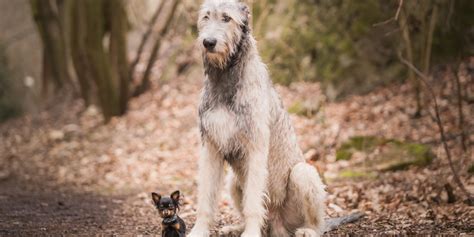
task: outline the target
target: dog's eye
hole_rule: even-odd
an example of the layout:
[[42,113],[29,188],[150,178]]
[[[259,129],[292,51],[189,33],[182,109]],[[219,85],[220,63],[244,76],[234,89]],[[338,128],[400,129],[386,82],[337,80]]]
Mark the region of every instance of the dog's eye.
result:
[[225,22],[230,22],[231,19],[232,18],[226,15],[224,15],[222,20]]
[[209,18],[209,16],[207,15],[203,17],[203,20],[208,20]]

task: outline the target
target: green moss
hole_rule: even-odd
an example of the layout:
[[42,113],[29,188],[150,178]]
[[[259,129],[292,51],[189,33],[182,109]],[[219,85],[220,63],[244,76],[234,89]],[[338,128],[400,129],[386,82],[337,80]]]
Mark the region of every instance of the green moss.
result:
[[381,143],[381,139],[378,138],[373,136],[355,136],[350,139],[348,143],[346,143],[346,146],[349,146],[359,151],[370,151],[372,150]]
[[304,108],[303,104],[299,101],[297,101],[291,105],[288,109],[288,112],[293,114],[302,115],[304,112]]
[[339,149],[337,149],[336,154],[336,160],[348,160],[351,158],[354,151],[360,151],[368,153],[372,152],[374,148],[381,144],[383,139],[380,139],[376,137],[370,136],[355,136],[350,138],[347,142],[343,143]]
[[317,103],[315,106],[311,106],[310,104],[304,103],[300,101],[297,101],[294,103],[288,108],[288,112],[294,114],[301,116],[312,117],[312,116],[316,115],[320,108]]
[[411,166],[417,166],[422,167],[430,164],[435,157],[428,146],[423,144],[402,142],[400,141],[393,140],[388,143],[390,145],[389,156],[390,159],[382,170],[387,171],[393,171],[402,170],[406,169]]
[[339,173],[339,177],[342,178],[372,178],[376,177],[376,174],[373,172],[356,171],[352,170],[346,170]]
[[336,151],[336,161],[344,160],[348,160],[351,159],[353,153],[348,149],[340,149]]
[[435,157],[428,146],[422,144],[406,142],[393,139],[388,139],[380,137],[370,136],[354,136],[344,143],[341,146],[336,152],[336,160],[350,160],[354,151],[365,153],[367,157],[377,149],[379,153],[375,156],[371,156],[370,160],[364,161],[364,168],[381,171],[391,171],[402,170],[414,165],[422,167],[430,164]]
[[427,145],[412,143],[408,143],[404,146],[410,156],[411,155],[414,159],[413,164],[420,166],[422,166],[430,164],[434,158],[434,154],[432,153],[430,149]]

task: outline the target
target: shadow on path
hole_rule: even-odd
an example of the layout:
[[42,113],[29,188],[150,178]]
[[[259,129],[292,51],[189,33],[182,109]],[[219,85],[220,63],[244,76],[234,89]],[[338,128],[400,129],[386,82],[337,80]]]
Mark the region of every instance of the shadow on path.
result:
[[55,190],[48,188],[37,186],[17,180],[13,178],[8,179],[0,182],[0,236],[9,235],[67,235],[76,234],[85,235],[97,233],[109,233],[107,226],[111,218],[119,206],[118,202],[112,198],[98,196],[93,194],[77,193]]

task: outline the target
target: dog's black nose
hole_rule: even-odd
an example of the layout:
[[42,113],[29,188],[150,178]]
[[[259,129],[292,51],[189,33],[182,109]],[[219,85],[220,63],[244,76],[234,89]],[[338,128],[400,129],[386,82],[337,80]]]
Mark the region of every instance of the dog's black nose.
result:
[[215,45],[216,47],[217,40],[214,38],[207,38],[203,40],[203,44],[206,49],[210,50],[214,49]]

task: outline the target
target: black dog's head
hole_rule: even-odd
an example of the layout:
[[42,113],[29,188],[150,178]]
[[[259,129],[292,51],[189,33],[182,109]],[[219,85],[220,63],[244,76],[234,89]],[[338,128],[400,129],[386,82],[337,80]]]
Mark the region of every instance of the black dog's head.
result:
[[153,202],[157,209],[158,209],[159,213],[162,218],[168,218],[174,216],[179,208],[180,203],[179,200],[180,196],[180,192],[178,191],[174,191],[169,197],[167,196],[162,196],[159,194],[153,192],[152,195]]

